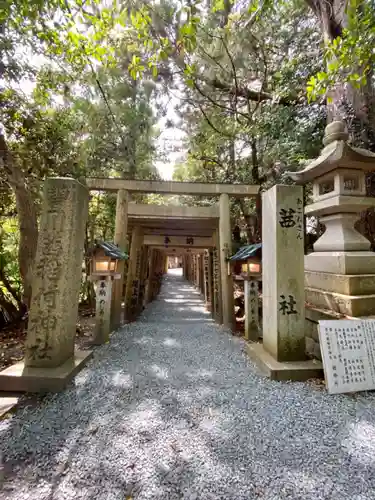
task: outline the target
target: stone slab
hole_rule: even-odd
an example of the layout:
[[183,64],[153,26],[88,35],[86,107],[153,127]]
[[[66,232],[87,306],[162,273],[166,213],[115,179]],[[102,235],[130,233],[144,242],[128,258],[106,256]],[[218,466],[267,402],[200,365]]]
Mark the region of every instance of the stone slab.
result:
[[252,343],[247,346],[247,352],[250,357],[264,374],[272,380],[285,381],[305,381],[312,378],[323,378],[323,366],[318,360],[311,360],[291,362],[279,362],[269,353],[264,348],[262,344],[256,343]]
[[361,251],[359,252],[314,252],[305,256],[305,271],[324,272],[335,274],[348,275],[352,275],[375,274],[375,252],[365,251]]
[[23,361],[11,366],[0,372],[0,391],[15,392],[36,392],[40,393],[49,392],[58,392],[62,390],[86,364],[92,356],[92,351],[76,351],[75,356],[58,367],[54,368],[25,367],[25,363]]
[[320,342],[323,360],[324,369],[328,392],[332,394],[339,393],[347,393],[375,389],[375,319],[370,320],[351,320],[329,321],[320,321],[319,326]]
[[312,305],[336,312],[346,316],[355,317],[370,316],[375,314],[375,294],[367,295],[348,295],[325,291],[323,290],[311,288],[306,288],[305,291],[306,301]]
[[305,271],[305,283],[306,287],[314,288],[339,293],[346,295],[360,295],[375,294],[375,274],[353,275],[336,274],[325,272],[309,271]]

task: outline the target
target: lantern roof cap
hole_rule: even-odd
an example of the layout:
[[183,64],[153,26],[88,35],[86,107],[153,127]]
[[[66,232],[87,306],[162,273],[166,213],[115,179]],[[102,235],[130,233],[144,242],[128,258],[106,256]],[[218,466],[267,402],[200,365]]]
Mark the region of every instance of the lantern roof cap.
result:
[[231,261],[242,261],[246,260],[251,257],[254,257],[262,247],[262,243],[257,243],[259,244],[255,244],[247,245],[242,247],[232,256],[230,258]]
[[90,253],[95,253],[93,252],[97,249],[102,249],[107,257],[108,257],[119,260],[126,260],[129,258],[127,253],[123,252],[117,245],[111,242],[100,241],[96,240],[94,245]]
[[304,184],[324,175],[338,168],[355,169],[363,171],[371,171],[375,170],[375,154],[368,150],[360,148],[353,147],[347,143],[349,136],[344,122],[340,121],[334,121],[326,127],[323,141],[324,147],[319,157],[307,165],[303,170],[296,172],[286,172],[297,184]]

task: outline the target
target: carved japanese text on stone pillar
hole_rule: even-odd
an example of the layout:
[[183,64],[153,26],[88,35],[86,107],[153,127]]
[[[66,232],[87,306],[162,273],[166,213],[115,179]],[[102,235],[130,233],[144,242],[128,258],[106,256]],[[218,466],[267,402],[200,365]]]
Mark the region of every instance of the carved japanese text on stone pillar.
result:
[[263,194],[263,202],[264,212],[262,233],[263,237],[262,253],[263,287],[263,347],[279,361],[301,361],[305,359],[304,314],[305,301],[304,278],[304,255],[303,192],[300,186],[277,185]]
[[33,292],[30,310],[25,359],[26,366],[58,366],[72,356],[74,352],[74,342],[82,268],[84,233],[87,218],[88,192],[85,187],[73,179],[61,178],[45,180],[44,195],[37,251],[34,267]]
[[209,259],[210,255],[208,250],[206,250],[204,254],[204,282],[205,298],[207,302],[211,302],[211,293],[210,282],[209,263]]
[[215,309],[214,313],[218,313],[220,307],[219,303],[220,297],[220,292],[219,288],[220,284],[219,265],[219,260],[217,248],[213,248],[213,279],[214,305]]

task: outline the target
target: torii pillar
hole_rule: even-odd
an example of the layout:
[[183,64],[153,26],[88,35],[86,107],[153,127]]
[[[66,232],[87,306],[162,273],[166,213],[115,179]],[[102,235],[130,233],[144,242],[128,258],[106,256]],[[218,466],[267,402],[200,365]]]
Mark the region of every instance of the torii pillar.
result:
[[221,283],[223,323],[225,327],[232,329],[234,328],[234,306],[233,283],[232,275],[228,266],[228,259],[230,256],[232,248],[231,236],[230,213],[229,198],[228,194],[221,194],[219,201],[219,209],[220,213],[219,226],[220,261],[221,273]]
[[132,237],[130,255],[128,267],[126,291],[125,306],[125,315],[126,319],[131,321],[135,319],[137,309],[139,293],[141,265],[141,256],[143,240],[143,229],[139,226],[135,226],[132,232]]
[[[129,195],[127,190],[119,189],[117,196],[115,228],[114,242],[122,251],[126,251],[128,218],[128,207]],[[121,275],[120,279],[114,281],[112,293],[111,314],[111,328],[114,329],[118,328],[121,324],[122,320],[122,308],[123,290],[125,278],[124,274],[125,268],[125,260],[118,261],[118,271]]]

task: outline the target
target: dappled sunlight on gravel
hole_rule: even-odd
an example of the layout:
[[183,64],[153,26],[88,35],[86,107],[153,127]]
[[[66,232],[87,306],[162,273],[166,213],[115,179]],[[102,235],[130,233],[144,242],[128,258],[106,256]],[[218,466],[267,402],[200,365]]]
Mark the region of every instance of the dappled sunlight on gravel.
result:
[[0,423],[0,449],[2,453],[4,482],[0,494],[0,500],[124,500],[128,498],[143,500],[285,500],[373,500],[375,496],[375,395],[367,392],[354,397],[342,395],[332,396],[313,384],[273,382],[259,375],[245,353],[245,343],[214,323],[208,315],[198,292],[180,276],[171,274],[166,278],[159,298],[147,307],[138,321],[127,325],[111,336],[110,343],[95,349],[94,357],[71,385],[62,393],[39,398],[37,404],[21,407],[13,417]]

